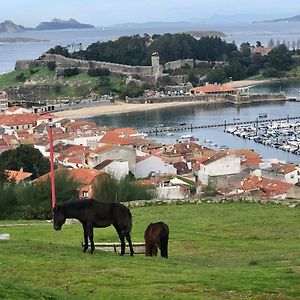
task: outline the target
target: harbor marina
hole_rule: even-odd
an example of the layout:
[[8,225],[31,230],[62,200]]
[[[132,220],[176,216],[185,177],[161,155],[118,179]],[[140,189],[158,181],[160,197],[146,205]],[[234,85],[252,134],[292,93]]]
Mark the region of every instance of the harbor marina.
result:
[[225,129],[225,132],[236,136],[245,139],[253,140],[254,142],[286,151],[300,156],[300,121],[289,122],[291,121],[281,121],[279,122],[269,122],[256,124],[256,126],[252,125],[244,125],[233,127],[229,127]]

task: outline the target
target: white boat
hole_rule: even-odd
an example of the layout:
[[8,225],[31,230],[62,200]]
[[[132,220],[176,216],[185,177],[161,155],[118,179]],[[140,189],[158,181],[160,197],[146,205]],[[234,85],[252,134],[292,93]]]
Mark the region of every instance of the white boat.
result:
[[260,118],[267,118],[268,114],[267,116],[267,113],[261,113],[257,116]]
[[173,136],[175,134],[173,132],[169,132],[165,135],[169,136]]
[[184,139],[189,139],[193,137],[192,135],[188,134],[184,135],[182,135],[181,138]]
[[204,142],[207,143],[212,143],[214,141],[207,139],[205,139]]

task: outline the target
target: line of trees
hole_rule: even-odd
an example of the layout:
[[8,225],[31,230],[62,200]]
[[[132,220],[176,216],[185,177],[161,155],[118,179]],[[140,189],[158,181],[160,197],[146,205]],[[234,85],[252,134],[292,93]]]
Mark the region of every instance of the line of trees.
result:
[[203,37],[198,40],[188,34],[168,34],[161,35],[155,34],[152,36],[145,34],[142,36],[137,35],[121,37],[115,41],[99,42],[91,44],[86,50],[81,50],[70,53],[66,47],[58,46],[50,49],[48,53],[61,55],[74,58],[88,60],[104,61],[129,65],[151,65],[151,57],[154,52],[159,52],[161,63],[187,58],[212,61],[220,60],[224,60],[229,53],[237,49],[236,45],[225,41],[218,37]]
[[251,51],[251,45],[248,43],[242,43],[239,50],[233,51],[229,54],[227,61],[229,63],[217,67],[209,71],[206,77],[206,80],[212,83],[216,82],[221,83],[228,81],[230,79],[235,80],[239,80],[259,74],[261,72],[266,77],[275,77],[284,76],[285,72],[291,70],[293,64],[292,53],[288,50],[287,46],[282,44],[273,48],[267,55],[256,54]]

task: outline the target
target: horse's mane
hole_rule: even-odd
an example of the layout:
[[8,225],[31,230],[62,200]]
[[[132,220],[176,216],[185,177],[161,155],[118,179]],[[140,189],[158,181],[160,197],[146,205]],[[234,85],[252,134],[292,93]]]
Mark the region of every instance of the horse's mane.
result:
[[70,201],[57,205],[63,209],[80,209],[85,207],[91,203],[91,201],[95,201],[94,199],[91,199],[87,200],[70,200]]

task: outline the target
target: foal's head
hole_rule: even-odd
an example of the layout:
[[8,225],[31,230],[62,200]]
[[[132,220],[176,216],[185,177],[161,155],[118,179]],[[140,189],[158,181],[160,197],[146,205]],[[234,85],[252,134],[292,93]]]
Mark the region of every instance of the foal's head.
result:
[[53,225],[55,230],[60,230],[62,226],[65,222],[66,218],[63,213],[62,208],[62,207],[55,205],[53,209]]

